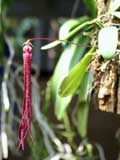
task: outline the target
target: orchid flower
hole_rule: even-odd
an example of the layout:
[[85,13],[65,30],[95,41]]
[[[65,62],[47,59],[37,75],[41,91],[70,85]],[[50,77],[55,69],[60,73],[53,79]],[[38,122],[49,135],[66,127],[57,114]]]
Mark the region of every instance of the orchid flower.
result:
[[22,106],[22,116],[19,127],[19,132],[18,137],[19,143],[18,150],[21,146],[24,151],[24,145],[25,139],[28,133],[31,135],[30,127],[32,116],[32,107],[31,90],[31,69],[32,53],[32,48],[31,44],[27,41],[24,46],[23,49],[23,53],[24,69],[24,92]]

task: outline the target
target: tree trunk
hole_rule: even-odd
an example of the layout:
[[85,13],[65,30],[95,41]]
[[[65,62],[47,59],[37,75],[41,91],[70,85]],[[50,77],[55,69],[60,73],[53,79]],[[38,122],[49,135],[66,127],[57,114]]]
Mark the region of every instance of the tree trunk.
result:
[[[93,101],[95,102],[97,97],[97,101],[96,106],[98,106],[100,110],[108,112],[111,112],[120,113],[120,98],[119,100],[120,92],[120,78],[119,60],[119,56],[117,56],[113,59],[109,61],[105,61],[102,57],[101,58],[97,52],[94,56],[94,61],[93,59],[92,67],[94,74],[94,78],[95,78],[93,86],[94,85],[95,87],[93,97]],[[97,0],[98,14],[98,16],[100,16],[104,14],[108,11],[109,5],[112,1],[113,0]],[[113,23],[120,23],[119,19],[116,19],[109,15],[105,15],[104,17],[103,15],[102,22],[103,22],[105,26],[107,26],[111,25],[111,21]]]

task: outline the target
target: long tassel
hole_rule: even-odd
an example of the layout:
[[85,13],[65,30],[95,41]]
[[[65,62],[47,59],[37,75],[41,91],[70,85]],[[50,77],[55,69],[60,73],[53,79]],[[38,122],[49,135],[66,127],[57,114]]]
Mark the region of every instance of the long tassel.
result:
[[28,43],[27,42],[23,48],[23,53],[24,69],[24,94],[22,106],[22,118],[20,122],[19,128],[19,132],[18,137],[19,143],[18,150],[21,147],[24,151],[24,144],[27,134],[30,134],[31,137],[30,124],[31,124],[32,114],[32,107],[31,90],[31,69],[32,53],[32,48],[30,44]]
[[[80,47],[84,47],[86,46],[82,46],[77,43],[72,42],[67,40],[60,40],[55,38],[49,37],[35,37],[37,38],[32,38],[25,42],[24,44],[25,44],[23,48],[23,52],[24,68],[24,94],[22,106],[22,116],[19,127],[18,139],[19,141],[18,149],[21,148],[24,150],[24,143],[27,135],[28,133],[31,137],[32,139],[30,128],[30,126],[32,118],[32,107],[31,90],[31,69],[32,53],[32,46],[30,42],[36,40],[54,41],[56,40],[60,42],[65,42],[70,44],[79,46]],[[88,46],[86,47],[90,47],[92,46]]]

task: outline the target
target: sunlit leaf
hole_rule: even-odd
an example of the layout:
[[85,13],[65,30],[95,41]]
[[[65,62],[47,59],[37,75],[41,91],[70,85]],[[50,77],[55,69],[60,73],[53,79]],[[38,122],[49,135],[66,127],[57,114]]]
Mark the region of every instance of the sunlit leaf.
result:
[[87,37],[85,37],[81,36],[81,39],[76,43],[80,43],[78,44],[82,47],[76,47],[75,53],[72,58],[69,69],[73,68],[79,61],[83,56],[83,55],[85,52],[88,45],[90,41],[91,40]]
[[41,47],[42,50],[49,49],[58,45],[62,43],[62,42],[70,38],[73,36],[76,36],[74,35],[86,26],[88,25],[88,26],[93,24],[96,23],[96,19],[95,19],[91,21],[86,21],[83,23],[79,25],[74,29],[70,32],[68,33],[70,34],[66,34],[68,35],[63,38],[65,39],[62,39],[63,41],[58,41],[56,42],[55,40],[55,43],[53,42],[44,46]]
[[[71,100],[72,96],[65,97],[61,97],[58,93],[60,84],[61,84],[62,80],[66,77],[68,73],[70,68],[74,66],[72,65],[75,65],[82,56],[85,50],[85,46],[84,45],[84,49],[74,45],[68,45],[64,50],[64,51],[61,56],[58,62],[53,75],[52,80],[52,91],[54,96],[55,102],[55,112],[58,119],[61,119],[63,116],[65,111]],[[74,40],[74,42],[79,43],[86,44],[87,46],[88,40],[87,38],[82,38],[82,36],[78,37],[77,36]],[[77,60],[77,58],[76,57],[76,61],[74,57],[77,53],[79,55]]]
[[46,50],[54,47],[62,43],[63,42],[57,40],[55,41],[41,47],[41,50]]
[[88,97],[90,90],[90,88],[92,85],[93,76],[91,72],[87,73],[86,73],[81,83],[81,86],[79,90],[79,102],[77,108],[78,106],[77,115],[77,128],[80,135],[80,136],[84,138],[85,136],[86,138],[87,132],[87,127],[89,107]]
[[71,46],[70,46],[66,48],[62,54],[58,62],[53,75],[52,80],[52,91],[55,101],[55,113],[58,119],[61,119],[63,115],[65,110],[69,104],[71,100],[72,97],[71,96],[64,98],[60,97],[58,93],[58,89],[61,82],[68,73],[69,69],[69,64],[71,60],[72,56],[72,52],[69,50],[71,50]]
[[[82,17],[77,20],[73,20],[73,19],[68,21],[65,23],[64,23],[60,29],[59,34],[59,39],[61,40],[65,40],[65,36],[66,38],[69,34],[70,30],[71,30],[75,27],[83,23],[88,20],[88,17],[84,16],[86,17]],[[52,48],[62,43],[62,41],[59,41],[57,40],[41,47],[42,50],[44,50]]]
[[77,113],[77,128],[79,133],[82,138],[84,138],[87,134],[87,122],[88,118],[89,104],[86,102],[81,102],[79,105],[79,107]]
[[83,58],[77,65],[76,64],[74,68],[73,66],[73,68],[69,73],[67,77],[63,80],[59,90],[59,94],[63,97],[68,96],[73,94],[79,86],[82,80],[87,68],[91,61],[94,49],[93,47]]
[[116,11],[120,6],[120,0],[115,0],[111,2],[109,11],[112,12]]
[[111,14],[116,17],[120,19],[120,12],[118,11],[114,12],[111,13]]
[[67,21],[60,27],[59,34],[59,39],[64,39],[64,37],[66,37],[73,28],[74,30],[74,28],[82,23],[84,23],[87,19],[88,21],[88,17],[84,16],[85,17],[81,17],[78,19],[71,19]]

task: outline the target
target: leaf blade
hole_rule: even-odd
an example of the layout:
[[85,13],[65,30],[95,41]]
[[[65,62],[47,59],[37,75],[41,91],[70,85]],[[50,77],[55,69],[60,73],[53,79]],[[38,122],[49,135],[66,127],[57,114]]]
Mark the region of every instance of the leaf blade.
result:
[[[70,102],[71,102],[72,96],[65,97],[61,97],[58,93],[59,89],[59,87],[62,81],[67,75],[69,71],[82,57],[85,52],[85,47],[88,43],[88,38],[86,38],[81,35],[80,35],[73,39],[73,41],[76,43],[79,43],[84,45],[84,49],[74,45],[67,45],[67,46],[59,59],[58,64],[57,62],[56,68],[53,75],[52,80],[52,90],[53,96],[55,100],[55,113],[58,119],[62,119],[67,108]],[[77,55],[77,58],[74,57]]]
[[[52,90],[53,96],[55,100],[55,113],[58,119],[62,119],[63,116],[65,111],[69,104],[72,98],[72,96],[65,97],[61,97],[58,93],[59,88],[60,84],[66,75],[68,74],[69,70],[69,66],[71,62],[73,56],[77,46],[68,45],[67,48],[65,48],[63,53],[61,55],[61,57],[60,57],[55,69],[52,79]],[[80,39],[79,38],[78,36],[75,40],[74,38],[74,42],[76,42]]]
[[89,25],[96,23],[96,19],[94,19],[90,21],[86,21],[78,26],[70,32],[69,33],[66,37],[63,38],[65,39],[59,40],[61,41],[57,40],[58,42],[55,41],[49,44],[45,45],[41,47],[41,50],[44,50],[49,49],[58,45],[62,43],[62,41],[66,41],[67,42],[66,40],[70,38],[75,35],[75,34],[86,26]]
[[87,127],[88,121],[89,107],[89,103],[88,96],[90,91],[91,85],[92,87],[93,76],[92,72],[88,72],[90,73],[86,73],[81,83],[81,85],[79,91],[79,98],[78,100],[79,102],[77,106],[78,108],[77,113],[76,117],[77,115],[77,128],[79,133],[82,138],[85,138],[87,135]]
[[96,0],[84,0],[84,2],[92,17],[96,17],[97,9],[96,4]]
[[83,58],[70,72],[69,74],[62,82],[59,89],[59,93],[61,97],[65,97],[73,94],[76,90],[80,84],[87,68],[92,58],[93,53],[94,49],[93,47]]

